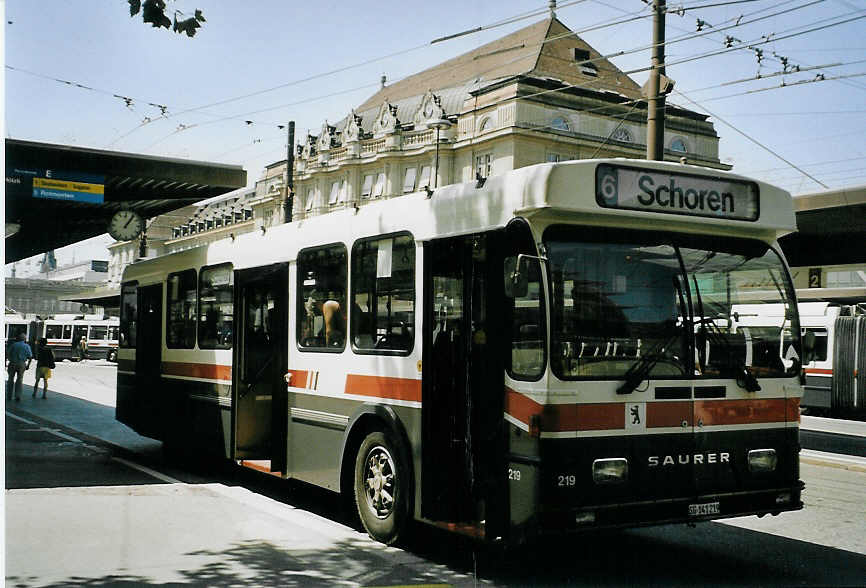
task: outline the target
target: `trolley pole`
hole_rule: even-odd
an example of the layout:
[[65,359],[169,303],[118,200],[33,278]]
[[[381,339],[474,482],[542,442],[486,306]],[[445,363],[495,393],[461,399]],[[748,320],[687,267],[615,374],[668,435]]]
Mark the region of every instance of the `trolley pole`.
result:
[[286,183],[285,181],[286,190],[284,202],[284,223],[292,222],[293,216],[293,204],[294,196],[293,181],[294,145],[295,122],[289,120],[288,125],[287,152],[286,169]]
[[653,0],[653,33],[652,66],[648,81],[643,90],[648,100],[647,119],[647,160],[664,160],[664,140],[665,96],[673,88],[673,82],[665,77],[664,57],[666,0]]

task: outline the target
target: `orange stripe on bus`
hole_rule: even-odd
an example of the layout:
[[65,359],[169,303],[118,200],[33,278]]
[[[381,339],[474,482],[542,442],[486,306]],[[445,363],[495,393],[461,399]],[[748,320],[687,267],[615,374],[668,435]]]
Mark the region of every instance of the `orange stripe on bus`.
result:
[[830,368],[805,368],[805,372],[808,374],[817,374],[832,375],[834,371]]
[[305,388],[307,385],[308,378],[310,372],[306,370],[292,370],[288,370],[288,375],[290,376],[287,380],[287,384],[292,387]]
[[[646,429],[672,427],[693,426],[699,419],[704,426],[768,423],[789,421],[794,422],[799,421],[799,398],[776,398],[770,399],[686,401],[646,403]],[[529,426],[533,416],[541,414],[541,430],[548,432],[615,430],[625,428],[625,403],[567,404],[543,405],[511,389],[506,387],[505,412],[512,417]]]
[[787,406],[786,421],[789,422],[801,422],[800,413],[800,398],[788,398],[786,406]]
[[647,403],[646,408],[646,428],[674,427],[682,427],[682,423],[685,421],[687,426],[692,426],[693,422],[693,409],[691,401],[678,401],[674,402],[657,402]]
[[222,380],[232,380],[232,367],[228,365],[205,364],[201,363],[175,362],[162,362],[162,375],[169,375]]
[[529,426],[532,416],[541,415],[541,431],[556,432],[579,430],[593,430],[622,429],[625,425],[624,407],[622,403],[572,404],[560,404],[542,405],[526,396],[506,387],[505,412],[512,417]]
[[601,403],[597,404],[571,404],[547,405],[542,412],[542,420],[541,431],[558,432],[580,430],[596,430],[623,429],[625,425],[625,411],[623,403]]
[[345,394],[360,395],[397,400],[421,402],[421,381],[416,379],[400,378],[349,374],[346,379]]
[[509,415],[523,423],[529,425],[532,416],[541,414],[543,406],[530,398],[511,389],[506,386],[505,408],[505,412]]
[[786,422],[788,398],[774,398],[771,399],[695,401],[695,417],[703,422],[704,426],[719,425],[733,425],[778,422]]

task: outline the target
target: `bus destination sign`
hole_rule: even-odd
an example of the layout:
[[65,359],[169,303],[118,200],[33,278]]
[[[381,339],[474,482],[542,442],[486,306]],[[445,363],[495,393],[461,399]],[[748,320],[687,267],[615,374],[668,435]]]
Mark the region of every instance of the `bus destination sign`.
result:
[[759,215],[759,194],[757,185],[751,182],[617,166],[602,163],[596,169],[596,200],[601,207],[683,215],[752,221],[757,220]]

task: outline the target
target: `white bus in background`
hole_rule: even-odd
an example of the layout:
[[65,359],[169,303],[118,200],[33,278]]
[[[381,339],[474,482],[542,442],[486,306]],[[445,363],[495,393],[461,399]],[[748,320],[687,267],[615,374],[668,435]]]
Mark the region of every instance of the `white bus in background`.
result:
[[31,321],[17,314],[7,314],[4,318],[4,348],[7,348],[16,339],[19,334],[24,333],[29,343],[30,339],[30,325]]
[[[804,335],[810,333],[815,337],[812,351],[804,365],[805,386],[801,406],[804,413],[827,415],[845,418],[866,415],[866,315],[859,306],[851,306],[828,302],[804,302],[798,304],[801,329]],[[784,306],[776,304],[740,305],[734,309],[738,316],[736,320],[738,328],[749,330],[766,329],[768,324],[777,325],[784,312]]]
[[35,330],[33,337],[34,341],[41,337],[46,337],[48,346],[52,349],[57,360],[68,359],[78,360],[82,355],[78,352],[82,336],[86,342],[84,357],[88,359],[106,359],[116,362],[117,354],[119,327],[119,318],[89,318],[85,316],[77,315],[65,316],[59,315],[54,318],[34,322],[35,327],[30,330]]

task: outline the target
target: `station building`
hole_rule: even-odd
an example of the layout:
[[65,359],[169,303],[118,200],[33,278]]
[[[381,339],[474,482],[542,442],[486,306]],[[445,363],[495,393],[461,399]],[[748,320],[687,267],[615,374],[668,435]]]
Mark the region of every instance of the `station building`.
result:
[[[646,152],[646,103],[639,86],[551,14],[548,18],[390,85],[383,77],[380,89],[335,123],[323,122],[317,134],[305,133],[298,140],[292,169],[294,188],[292,219],[298,220],[349,206],[362,206],[368,202],[453,183],[477,180],[536,163],[599,157],[644,157]],[[166,254],[253,230],[262,230],[285,221],[286,159],[268,165],[252,189],[241,189],[192,209],[171,213],[169,221],[153,221],[171,234],[164,234],[148,227],[148,254]],[[677,161],[684,157],[694,164],[729,170],[718,158],[719,136],[705,115],[667,104],[664,158]],[[112,281],[118,281],[123,267],[136,257],[137,243],[112,246]]]

